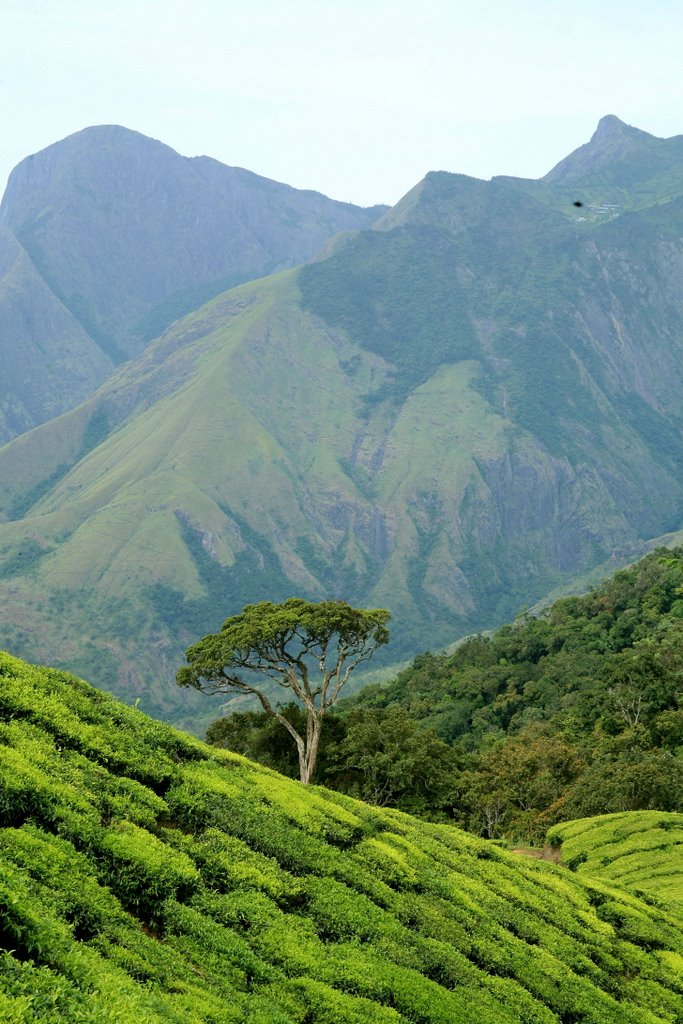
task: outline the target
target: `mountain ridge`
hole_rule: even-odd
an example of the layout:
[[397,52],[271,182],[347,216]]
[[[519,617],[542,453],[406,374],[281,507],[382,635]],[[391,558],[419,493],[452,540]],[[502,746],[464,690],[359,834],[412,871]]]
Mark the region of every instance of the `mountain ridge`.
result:
[[[53,318],[69,313],[84,362],[90,360],[91,372],[87,376],[68,358],[69,346],[61,340],[55,361],[44,368],[34,359],[30,375],[45,401],[36,401],[17,363],[23,350],[30,347],[33,336],[7,297],[9,269],[0,281],[0,361],[8,368],[9,400],[20,406],[24,418],[16,425],[0,416],[0,440],[9,440],[18,428],[27,429],[84,399],[111,374],[114,366],[137,354],[172,321],[233,285],[311,259],[337,230],[369,226],[385,207],[363,209],[331,200],[316,192],[297,190],[240,168],[230,168],[208,157],[184,158],[162,143],[119,126],[97,126],[77,133],[22,161],[12,172],[0,208],[0,223],[10,234],[0,263],[11,263],[12,246],[19,242],[27,269],[24,273],[25,309],[32,306],[35,288],[49,289],[44,300]],[[14,276],[21,265],[14,256]]]
[[553,167],[541,180],[559,185],[575,183],[580,184],[594,175],[607,174],[610,180],[619,182],[623,175],[629,175],[629,183],[633,184],[634,171],[639,177],[651,175],[653,171],[668,168],[670,164],[679,162],[683,153],[683,135],[662,139],[626,124],[614,115],[607,115],[601,118],[590,141],[576,150]]

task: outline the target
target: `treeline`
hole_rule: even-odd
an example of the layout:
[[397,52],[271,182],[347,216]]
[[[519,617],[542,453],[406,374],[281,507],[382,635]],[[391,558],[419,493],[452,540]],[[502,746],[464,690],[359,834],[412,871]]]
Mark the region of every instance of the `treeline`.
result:
[[[480,835],[539,843],[550,825],[562,820],[623,810],[683,810],[683,549],[658,549],[632,568],[621,571],[586,596],[563,598],[537,618],[526,614],[489,637],[479,636],[467,640],[451,655],[422,654],[390,684],[368,688],[329,715],[322,744],[318,783],[382,806],[392,806],[435,820],[451,820]],[[296,776],[295,752],[283,727],[260,713],[247,711],[213,723],[207,735],[209,742],[238,751],[287,775]],[[291,704],[286,711],[296,721],[301,709]]]

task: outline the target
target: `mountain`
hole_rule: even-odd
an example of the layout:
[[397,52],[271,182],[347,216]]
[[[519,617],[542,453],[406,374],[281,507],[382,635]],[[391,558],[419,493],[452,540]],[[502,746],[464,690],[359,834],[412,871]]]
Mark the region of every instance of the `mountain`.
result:
[[446,1024],[481,1021],[497,1024],[665,1024],[683,1016],[680,972],[683,944],[682,921],[666,902],[593,877],[512,853],[448,826],[430,824],[290,780],[162,725],[67,674],[0,657],[0,1016],[13,1024],[199,1024]]
[[578,222],[611,220],[630,210],[644,209],[648,206],[666,204],[683,195],[683,136],[661,139],[626,124],[612,114],[601,119],[591,140],[569,155],[538,181],[509,178],[497,179],[513,184],[548,205],[573,215]]
[[76,317],[58,300],[10,229],[0,226],[0,365],[2,369],[2,394],[0,398],[0,441],[4,442],[61,412],[93,392],[114,368],[111,360],[96,344]]
[[645,132],[626,124],[614,115],[607,115],[601,119],[594,134],[589,142],[575,151],[553,168],[543,180],[553,185],[622,185],[631,190],[637,184],[641,189],[647,181],[660,180],[663,175],[671,174],[673,179],[680,181],[683,152],[683,135],[667,139],[659,139]]
[[121,361],[140,353],[170,322],[234,284],[312,259],[335,232],[368,226],[386,207],[364,209],[329,199],[316,192],[298,190],[206,157],[186,159],[161,143],[119,126],[90,127],[24,160],[12,172],[0,209],[0,364],[5,382],[0,410],[0,442],[76,405],[95,390]]
[[390,608],[394,615],[392,660],[500,623],[566,580],[683,524],[683,285],[683,199],[669,197],[670,170],[662,170],[660,192],[643,208],[585,217],[545,180],[542,199],[517,178],[486,181],[432,172],[371,230],[341,234],[314,263],[230,290],[175,324],[84,404],[7,445],[0,454],[0,640],[14,652],[77,670],[128,699],[140,696],[146,709],[189,723],[202,705],[188,706],[171,681],[185,646],[255,599],[340,597],[358,605]]

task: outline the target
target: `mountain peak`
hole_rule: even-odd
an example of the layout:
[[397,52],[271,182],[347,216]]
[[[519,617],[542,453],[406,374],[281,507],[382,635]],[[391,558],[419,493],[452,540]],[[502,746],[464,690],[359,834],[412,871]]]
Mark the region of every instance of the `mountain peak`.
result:
[[663,140],[627,124],[611,113],[601,118],[596,129],[589,142],[575,150],[553,168],[542,180],[555,185],[588,184],[599,175],[602,184],[606,184],[608,179],[613,184],[627,186],[655,175],[665,169],[673,160],[679,161],[681,156],[681,136]]
[[655,140],[655,136],[627,124],[611,113],[602,117],[599,121],[596,130],[591,138],[589,145],[594,145],[617,139],[629,139]]
[[611,114],[603,116],[599,121],[598,125],[591,139],[592,143],[598,141],[620,135],[625,131],[628,133],[630,126],[621,121],[616,115]]

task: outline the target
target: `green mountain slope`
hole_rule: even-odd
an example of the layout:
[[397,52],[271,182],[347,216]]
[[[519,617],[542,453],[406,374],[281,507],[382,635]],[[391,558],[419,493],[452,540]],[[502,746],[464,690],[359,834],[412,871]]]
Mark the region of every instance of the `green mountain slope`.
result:
[[[379,207],[366,210],[277,183],[240,168],[227,167],[207,157],[185,159],[163,144],[118,126],[99,126],[77,133],[24,160],[12,173],[0,208],[0,225],[6,230],[7,257],[0,255],[0,365],[3,369],[3,400],[9,404],[9,415],[0,418],[0,442],[79,403],[111,374],[113,366],[139,352],[171,322],[232,285],[310,260],[336,231],[369,226],[385,208]],[[21,273],[21,293],[18,297],[16,279]],[[16,406],[22,415],[10,415]]]
[[75,316],[63,305],[46,284],[26,252],[7,227],[0,227],[0,364],[2,375],[0,402],[0,442],[4,442],[85,399],[113,370],[112,360],[96,344]]
[[156,723],[63,672],[33,668],[3,654],[0,664],[0,1016],[14,1024],[127,1024],[131,1022],[317,1024],[489,1022],[495,1024],[550,1024],[580,1020],[590,1024],[657,1024],[683,1016],[683,929],[674,915],[620,888],[512,854],[445,826],[430,825],[299,784]]
[[561,586],[545,595],[543,599],[531,609],[532,614],[537,614],[562,597],[583,595],[599,586],[622,568],[633,566],[637,560],[658,548],[674,548],[683,546],[683,530],[679,530],[644,541],[636,541],[612,552],[610,559],[579,576],[564,582]]
[[[314,263],[230,291],[174,325],[85,405],[6,446],[0,459],[0,641],[18,653],[75,669],[122,695],[144,694],[145,708],[177,718],[186,712],[170,679],[185,646],[254,599],[340,597],[356,605],[387,606],[395,616],[393,659],[499,623],[564,581],[683,523],[683,361],[681,263],[683,259],[683,200],[654,203],[604,222],[580,221],[500,178],[489,182],[432,173],[372,230],[340,235]],[[609,143],[599,132],[590,145],[596,158]]]
[[670,905],[673,912],[683,915],[683,815],[656,811],[639,811],[613,814],[567,822],[554,827],[548,832],[548,842],[561,848],[563,860],[581,874],[649,894]]
[[601,119],[592,139],[562,161],[542,179],[553,185],[577,184],[582,186],[594,184],[602,187],[623,185],[630,189],[636,185],[645,191],[650,183],[657,182],[656,189],[659,199],[663,198],[661,184],[662,180],[670,180],[677,191],[681,188],[683,152],[683,135],[667,139],[659,139],[634,127],[625,124],[612,114]]
[[664,204],[683,195],[683,136],[660,139],[622,122],[612,114],[602,118],[591,140],[563,160],[542,179],[532,182],[510,178],[501,179],[531,194],[544,203],[571,215],[578,224],[609,221],[628,211]]

